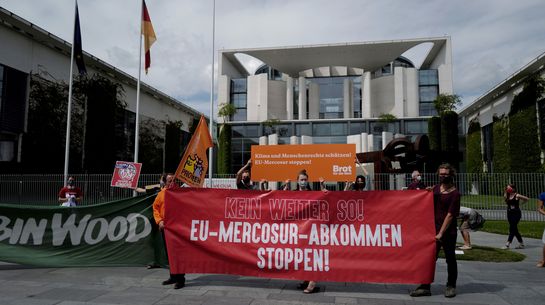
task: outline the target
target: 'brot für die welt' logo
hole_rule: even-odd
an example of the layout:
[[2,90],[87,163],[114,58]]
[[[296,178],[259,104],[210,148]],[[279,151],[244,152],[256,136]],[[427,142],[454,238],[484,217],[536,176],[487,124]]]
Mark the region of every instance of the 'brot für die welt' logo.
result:
[[345,166],[333,165],[332,167],[332,171],[333,175],[351,175],[352,173],[352,167],[350,166]]

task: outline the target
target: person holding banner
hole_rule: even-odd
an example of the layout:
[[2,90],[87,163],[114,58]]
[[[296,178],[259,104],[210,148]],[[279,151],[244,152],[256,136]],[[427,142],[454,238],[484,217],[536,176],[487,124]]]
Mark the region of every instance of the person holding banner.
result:
[[366,180],[364,176],[362,175],[358,175],[354,183],[350,182],[347,182],[344,190],[346,191],[350,190],[355,191],[365,191],[366,184]]
[[65,206],[69,207],[76,206],[81,202],[81,198],[83,197],[83,193],[79,187],[75,186],[75,178],[71,176],[68,178],[67,185],[60,190],[58,196],[58,200],[61,204],[61,206]]
[[[456,220],[459,215],[460,209],[460,194],[454,185],[455,169],[449,164],[441,164],[438,169],[440,184],[427,189],[433,191],[434,197],[434,208],[436,235],[436,260],[440,249],[443,248],[445,255],[447,266],[447,280],[446,289],[444,293],[445,297],[451,298],[456,296],[456,284],[458,272],[455,254],[457,231]],[[409,294],[413,297],[431,296],[431,283],[426,283],[420,285]]]
[[422,190],[426,189],[426,185],[422,182],[422,178],[421,173],[417,170],[416,170],[412,172],[411,176],[413,181],[408,185],[407,189],[410,190]]
[[[164,205],[165,194],[166,190],[177,185],[176,184],[173,173],[166,174],[165,186],[158,194],[153,204],[153,213],[154,219],[158,226],[163,238],[165,250],[167,250],[166,241],[164,233],[164,214],[165,210]],[[170,273],[170,278],[162,282],[163,285],[175,284],[174,289],[179,289],[185,287],[185,274],[176,274]],[[168,258],[168,250],[167,252],[167,260]]]
[[251,181],[249,168],[251,165],[251,159],[249,159],[247,163],[237,172],[236,177],[236,181],[237,189],[251,190],[255,189],[256,186]]
[[[305,168],[298,173],[297,180],[297,185],[295,191],[310,191],[312,190],[309,184],[308,179],[308,175]],[[320,291],[320,287],[316,286],[316,281],[304,281],[297,286],[298,289],[302,289],[305,294],[315,293]],[[322,190],[326,190],[323,183],[323,178],[320,179]],[[289,181],[284,186],[284,190],[289,190]]]

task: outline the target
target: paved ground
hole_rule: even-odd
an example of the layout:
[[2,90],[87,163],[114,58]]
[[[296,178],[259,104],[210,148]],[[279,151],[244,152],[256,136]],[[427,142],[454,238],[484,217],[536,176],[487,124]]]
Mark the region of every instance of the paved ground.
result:
[[[170,286],[162,286],[160,282],[168,277],[168,271],[163,269],[154,269],[148,270],[142,267],[122,268],[34,268],[4,263],[0,263],[0,304],[59,304],[63,305],[102,304],[259,304],[393,304],[462,304],[466,305],[477,304],[545,304],[545,268],[538,268],[534,266],[540,257],[542,245],[540,240],[526,239],[527,248],[519,251],[527,255],[528,259],[518,263],[488,263],[459,261],[458,297],[446,300],[443,295],[443,285],[446,280],[446,266],[443,259],[438,261],[436,276],[436,282],[432,287],[433,297],[414,298],[408,297],[408,291],[413,287],[409,285],[361,284],[351,283],[320,283],[323,292],[307,296],[295,289],[296,282],[236,276],[196,274],[188,276],[187,286],[183,289],[175,290]],[[472,234],[473,244],[501,247],[505,241],[505,236],[478,232]]]

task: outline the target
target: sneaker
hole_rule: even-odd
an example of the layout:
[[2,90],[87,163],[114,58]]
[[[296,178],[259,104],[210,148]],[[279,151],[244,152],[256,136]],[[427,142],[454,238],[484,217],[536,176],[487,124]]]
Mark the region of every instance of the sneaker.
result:
[[458,247],[458,249],[463,250],[471,250],[472,248],[472,246],[462,245],[464,246]]
[[410,296],[413,297],[430,296],[431,296],[431,291],[428,289],[420,288],[418,288],[410,292]]
[[524,249],[525,247],[523,243],[522,243],[518,245],[514,248],[517,249]]
[[444,294],[446,298],[451,298],[456,296],[456,291],[455,287],[447,286]]
[[176,283],[176,281],[174,279],[170,278],[162,282],[162,285],[170,285]]
[[500,248],[504,250],[509,249],[510,245],[508,244],[505,245]]

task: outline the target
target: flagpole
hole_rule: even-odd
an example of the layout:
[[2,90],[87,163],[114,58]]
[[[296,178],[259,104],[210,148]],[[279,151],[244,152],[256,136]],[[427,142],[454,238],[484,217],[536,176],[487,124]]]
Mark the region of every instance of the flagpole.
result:
[[[212,35],[212,69],[211,73],[212,75],[211,79],[210,106],[210,135],[213,141],[213,119],[214,115],[213,111],[214,89],[214,73],[215,63],[214,59],[215,55],[215,0],[213,0],[213,12]],[[213,146],[209,148],[210,163],[209,161],[209,188],[212,188],[213,158]]]
[[[66,130],[65,151],[64,174],[64,185],[66,185],[68,178],[69,156],[70,140],[71,118],[71,112],[72,104],[71,106],[72,98],[73,74],[74,51],[74,47],[75,25],[72,36],[73,40],[72,39],[71,54],[70,66],[69,89],[68,95],[67,116]],[[75,0],[74,13],[74,23],[75,19],[77,7],[77,0]]]
[[138,162],[139,144],[139,115],[140,93],[141,66],[142,42],[142,36],[143,14],[143,1],[141,4],[140,16],[139,45],[139,54],[138,77],[137,82],[136,105],[136,111],[135,134],[135,138],[134,159],[135,164]]

